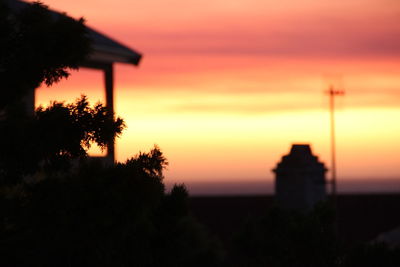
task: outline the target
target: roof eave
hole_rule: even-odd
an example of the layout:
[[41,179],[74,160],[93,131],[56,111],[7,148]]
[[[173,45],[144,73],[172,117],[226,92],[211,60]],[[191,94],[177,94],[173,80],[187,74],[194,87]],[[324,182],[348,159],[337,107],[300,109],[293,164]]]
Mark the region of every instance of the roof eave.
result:
[[99,50],[97,49],[93,49],[93,52],[89,54],[86,60],[86,61],[90,62],[101,63],[106,64],[119,63],[134,64],[132,65],[138,66],[141,60],[142,56],[141,54],[122,55],[119,53],[113,53],[109,51]]

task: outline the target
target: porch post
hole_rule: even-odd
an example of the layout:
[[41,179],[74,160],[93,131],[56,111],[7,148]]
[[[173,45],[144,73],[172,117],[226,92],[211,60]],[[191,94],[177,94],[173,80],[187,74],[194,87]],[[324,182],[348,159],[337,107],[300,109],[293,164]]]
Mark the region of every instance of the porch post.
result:
[[[103,70],[104,72],[105,87],[106,99],[106,106],[109,111],[113,113],[114,113],[114,102],[113,89],[114,85],[113,76],[113,64],[112,63],[106,65]],[[107,154],[106,156],[109,161],[112,165],[115,161],[115,152],[114,141],[107,146]]]

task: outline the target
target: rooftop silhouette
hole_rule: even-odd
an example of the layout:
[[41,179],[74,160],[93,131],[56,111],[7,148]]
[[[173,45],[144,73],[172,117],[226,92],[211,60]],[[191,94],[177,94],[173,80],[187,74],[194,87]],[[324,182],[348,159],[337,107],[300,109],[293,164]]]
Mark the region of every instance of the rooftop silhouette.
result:
[[275,191],[277,204],[284,208],[304,210],[309,210],[315,206],[318,202],[323,201],[326,197],[326,191],[325,187],[326,181],[325,174],[327,170],[323,163],[319,162],[318,158],[312,154],[310,145],[306,144],[295,144],[291,147],[290,154],[283,156],[281,161],[273,171],[276,175],[275,186]]

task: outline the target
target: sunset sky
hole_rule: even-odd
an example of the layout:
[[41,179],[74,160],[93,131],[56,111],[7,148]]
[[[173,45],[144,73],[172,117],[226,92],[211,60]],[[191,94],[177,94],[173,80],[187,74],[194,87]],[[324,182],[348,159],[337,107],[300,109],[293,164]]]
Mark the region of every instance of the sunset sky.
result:
[[[292,143],[310,143],[315,154],[330,168],[329,120],[327,88],[331,85],[346,91],[346,95],[337,97],[337,155],[339,192],[400,191],[400,0],[349,0],[345,1],[311,0],[149,0],[143,1],[121,0],[42,0],[53,9],[67,12],[71,17],[86,17],[87,25],[142,53],[144,57],[138,68],[129,65],[117,64],[115,77],[116,113],[127,121],[128,128],[117,143],[117,160],[123,161],[141,151],[149,151],[155,143],[160,146],[170,163],[166,175],[166,184],[185,182],[193,194],[272,193],[273,169],[283,154],[287,154]],[[104,101],[102,73],[82,68],[67,80],[51,88],[39,88],[36,94],[38,104],[48,104],[50,100],[73,100],[83,93],[93,102]]]

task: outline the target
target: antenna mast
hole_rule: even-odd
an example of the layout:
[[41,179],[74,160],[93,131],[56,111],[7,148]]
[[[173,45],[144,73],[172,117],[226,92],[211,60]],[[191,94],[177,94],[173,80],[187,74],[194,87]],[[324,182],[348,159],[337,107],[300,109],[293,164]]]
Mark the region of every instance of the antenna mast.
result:
[[336,151],[335,130],[335,101],[334,103],[335,96],[344,95],[344,90],[335,90],[333,86],[330,86],[328,93],[329,93],[330,101],[330,119],[331,141],[331,192],[332,196],[334,205],[336,206],[337,196],[337,183],[336,162]]

